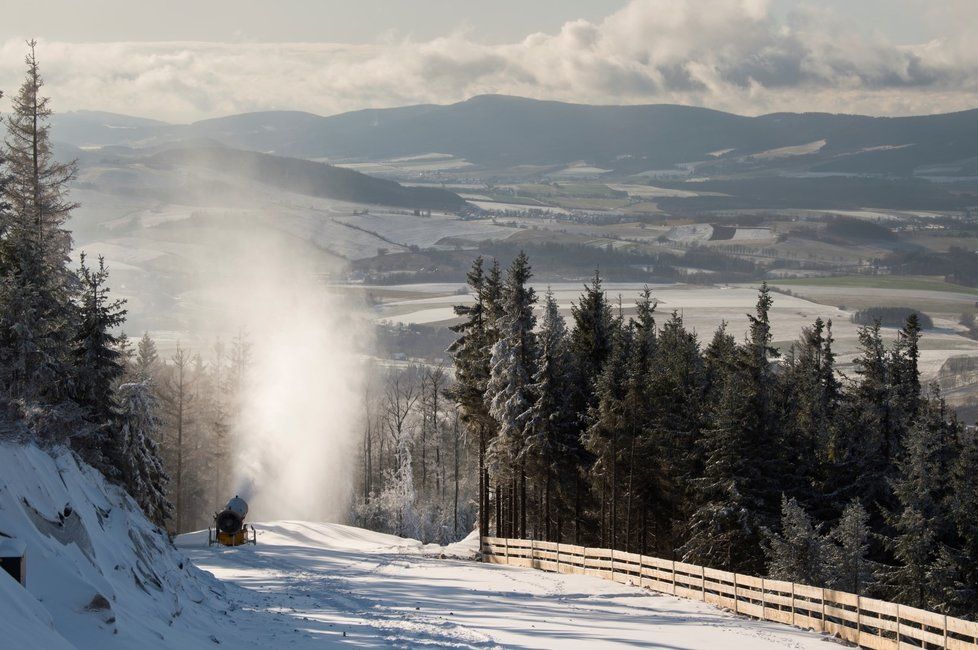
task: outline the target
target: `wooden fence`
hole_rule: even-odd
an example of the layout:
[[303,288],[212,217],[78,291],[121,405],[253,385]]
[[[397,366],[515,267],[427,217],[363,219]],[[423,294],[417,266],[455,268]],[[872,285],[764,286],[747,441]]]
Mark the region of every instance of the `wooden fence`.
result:
[[861,647],[877,650],[924,648],[978,649],[978,623],[839,591],[750,576],[631,553],[548,542],[487,537],[481,537],[483,561],[538,569],[553,572],[591,575],[664,593],[707,602],[747,616],[832,634]]

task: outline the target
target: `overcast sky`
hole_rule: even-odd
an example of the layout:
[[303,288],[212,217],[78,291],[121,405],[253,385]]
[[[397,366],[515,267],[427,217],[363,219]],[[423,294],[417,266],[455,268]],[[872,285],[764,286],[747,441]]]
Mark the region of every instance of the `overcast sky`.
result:
[[40,40],[39,56],[56,110],[96,109],[182,122],[250,110],[296,109],[328,114],[347,110],[425,102],[447,103],[490,92],[591,103],[687,103],[752,114],[781,110],[818,110],[880,114],[933,113],[978,106],[978,0],[338,0],[168,0],[165,4],[128,0],[38,0],[6,7],[0,27],[0,88],[12,93],[22,73],[23,39],[33,36]]

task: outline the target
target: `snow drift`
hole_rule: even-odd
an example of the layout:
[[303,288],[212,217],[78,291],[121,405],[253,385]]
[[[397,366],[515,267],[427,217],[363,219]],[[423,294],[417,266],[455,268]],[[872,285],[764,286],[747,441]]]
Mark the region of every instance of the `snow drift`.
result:
[[0,441],[0,539],[11,538],[27,544],[26,590],[0,570],[0,646],[22,649],[99,648],[214,648],[217,642],[234,640],[237,634],[227,615],[232,606],[220,581],[193,566],[143,514],[126,492],[107,482],[97,470],[79,461],[67,448],[47,452],[34,445]]

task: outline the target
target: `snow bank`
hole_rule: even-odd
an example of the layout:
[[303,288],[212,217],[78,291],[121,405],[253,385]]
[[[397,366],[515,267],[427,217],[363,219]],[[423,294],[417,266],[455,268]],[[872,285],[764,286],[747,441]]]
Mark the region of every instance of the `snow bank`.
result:
[[22,649],[85,648],[126,649],[137,648],[214,648],[216,641],[235,640],[237,633],[231,626],[222,583],[193,566],[139,510],[134,501],[120,489],[107,483],[96,470],[78,461],[70,451],[63,449],[48,453],[35,446],[0,441],[0,536],[18,540],[27,546],[26,590],[0,570],[0,646]]

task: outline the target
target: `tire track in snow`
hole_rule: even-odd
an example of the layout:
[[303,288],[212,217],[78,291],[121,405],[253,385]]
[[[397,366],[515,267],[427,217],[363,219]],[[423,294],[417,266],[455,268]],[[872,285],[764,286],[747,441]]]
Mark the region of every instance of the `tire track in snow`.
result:
[[[357,592],[355,581],[340,575],[329,575],[322,571],[310,570],[305,562],[288,559],[284,553],[263,551],[259,549],[240,549],[235,552],[234,565],[254,571],[260,571],[277,582],[288,584],[287,590],[269,587],[264,589],[251,587],[238,583],[239,587],[261,596],[264,603],[252,603],[253,607],[298,620],[317,619],[317,614],[330,611],[356,619],[360,623],[374,629],[384,641],[397,647],[495,648],[500,646],[487,634],[442,617],[389,606],[386,602]],[[369,556],[360,556],[352,562],[344,562],[342,572],[354,575],[367,575],[385,573],[394,576],[388,569],[416,569],[418,564],[409,562],[405,556],[380,554]],[[418,562],[427,561],[419,555]],[[326,559],[337,561],[325,554]]]

